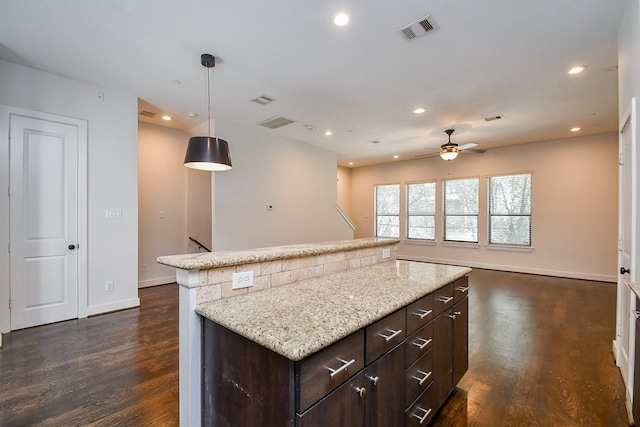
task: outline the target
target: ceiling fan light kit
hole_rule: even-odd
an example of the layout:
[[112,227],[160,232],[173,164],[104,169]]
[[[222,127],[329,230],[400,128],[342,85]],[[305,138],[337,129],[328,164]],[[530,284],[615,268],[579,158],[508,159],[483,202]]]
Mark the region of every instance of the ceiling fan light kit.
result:
[[208,136],[198,136],[190,138],[188,144],[184,161],[184,166],[194,169],[208,171],[224,171],[232,169],[232,166],[228,142],[222,139],[211,136],[211,94],[209,82],[210,69],[215,66],[215,57],[209,54],[201,54],[201,64],[207,68],[208,111],[209,127]]
[[454,131],[454,129],[448,129],[444,131],[448,135],[449,139],[447,143],[442,145],[441,148],[440,157],[444,160],[450,161],[456,159],[460,151],[458,144],[456,144],[451,142],[451,135]]

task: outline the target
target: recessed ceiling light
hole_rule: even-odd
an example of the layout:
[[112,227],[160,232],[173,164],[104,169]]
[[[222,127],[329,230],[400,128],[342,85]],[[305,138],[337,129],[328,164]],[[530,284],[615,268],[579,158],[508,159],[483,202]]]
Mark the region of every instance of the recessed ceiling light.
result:
[[172,119],[171,117],[167,115],[163,115],[162,118],[162,119],[166,121],[170,121]]
[[350,17],[348,14],[344,13],[340,13],[336,14],[333,19],[333,21],[336,26],[343,26],[347,25],[350,21]]
[[331,134],[333,133],[329,130],[328,130],[324,132],[324,135],[329,136],[333,135]]
[[568,72],[568,74],[576,74],[580,73],[586,69],[588,67],[583,65],[584,66],[578,66],[571,68]]
[[421,107],[415,109],[414,108],[413,113],[418,114],[424,113],[426,110],[425,108]]
[[575,128],[571,128],[570,131],[572,132],[576,132],[581,130],[581,128],[579,127],[573,127]]
[[394,159],[398,159],[400,157],[398,155],[394,155],[393,157]]
[[347,163],[351,166],[355,163],[352,162]]

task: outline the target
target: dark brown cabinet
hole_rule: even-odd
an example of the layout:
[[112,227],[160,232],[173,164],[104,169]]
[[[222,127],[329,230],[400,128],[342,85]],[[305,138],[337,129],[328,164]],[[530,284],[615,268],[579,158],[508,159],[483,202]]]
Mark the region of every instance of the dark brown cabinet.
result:
[[205,318],[203,333],[203,409],[202,418],[204,426],[233,426],[268,425],[310,427],[322,426],[391,427],[428,424],[467,368],[467,318],[468,307],[467,290],[455,290],[466,286],[466,277],[434,292],[300,361],[292,361]]

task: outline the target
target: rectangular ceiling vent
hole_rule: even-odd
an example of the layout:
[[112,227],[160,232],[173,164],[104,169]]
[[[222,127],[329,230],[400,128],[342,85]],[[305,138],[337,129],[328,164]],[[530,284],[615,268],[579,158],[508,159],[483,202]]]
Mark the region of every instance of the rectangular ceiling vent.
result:
[[251,100],[253,102],[257,103],[261,105],[266,105],[274,101],[275,101],[275,99],[266,95],[262,95],[258,97]]
[[489,122],[497,120],[500,120],[504,118],[505,117],[501,114],[498,114],[500,115],[496,115],[487,117],[484,118],[484,121]]
[[275,129],[296,122],[293,120],[289,119],[282,116],[276,116],[258,123],[260,125],[266,127],[270,129]]
[[138,114],[147,117],[153,117],[157,114],[149,111],[143,110]]
[[436,26],[431,16],[428,15],[398,30],[407,40],[411,40],[417,37],[422,36],[436,29]]

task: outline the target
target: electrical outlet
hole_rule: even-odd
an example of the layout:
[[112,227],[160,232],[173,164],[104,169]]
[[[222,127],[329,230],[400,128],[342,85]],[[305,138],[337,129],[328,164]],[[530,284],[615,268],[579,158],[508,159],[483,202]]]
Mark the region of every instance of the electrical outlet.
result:
[[478,258],[478,252],[476,251],[473,252],[473,257],[476,258]]
[[386,249],[383,249],[382,257],[385,258],[390,258],[390,249],[388,248],[384,248]]
[[236,289],[245,288],[253,286],[253,271],[249,271],[245,272],[239,272],[233,274],[232,289]]
[[105,290],[108,292],[113,292],[114,290],[114,283],[113,281],[109,281],[105,283]]
[[142,270],[143,272],[147,272],[147,265],[145,264],[142,265]]

